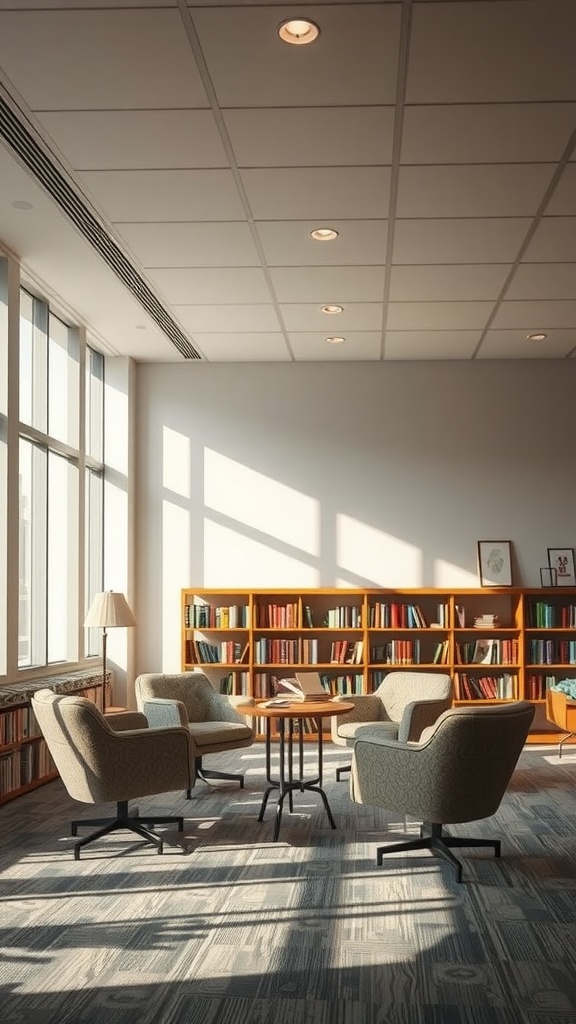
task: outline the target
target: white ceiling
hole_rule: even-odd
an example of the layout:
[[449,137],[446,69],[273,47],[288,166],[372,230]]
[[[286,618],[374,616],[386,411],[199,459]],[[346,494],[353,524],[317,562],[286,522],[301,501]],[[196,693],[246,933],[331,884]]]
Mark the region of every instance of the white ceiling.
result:
[[[576,5],[573,0],[482,0],[284,3],[258,0],[0,0],[0,95],[116,244],[174,324],[203,361],[276,361],[564,358],[576,355]],[[103,348],[141,360],[181,361],[184,357],[141,300],[120,280],[4,138],[0,138],[0,245],[21,258],[29,278],[65,300]],[[320,26],[319,40],[308,46],[286,46],[276,35],[280,21],[304,15]],[[308,233],[315,227],[334,227],[340,234],[334,242],[315,243]],[[319,307],[330,302],[345,307],[340,315],[325,315]],[[533,332],[548,333],[543,343],[525,340]],[[328,335],[346,336],[340,346],[326,343]]]

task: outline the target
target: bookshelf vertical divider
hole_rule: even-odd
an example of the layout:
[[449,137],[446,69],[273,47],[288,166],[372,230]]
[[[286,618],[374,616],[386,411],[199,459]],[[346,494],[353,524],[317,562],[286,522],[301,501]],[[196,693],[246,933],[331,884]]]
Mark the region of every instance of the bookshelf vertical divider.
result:
[[277,679],[307,671],[318,672],[326,688],[336,695],[372,693],[390,670],[446,671],[455,679],[455,703],[491,703],[524,698],[537,705],[537,717],[529,740],[556,741],[557,731],[543,719],[547,688],[557,680],[576,675],[576,588],[330,588],[291,589],[193,588],[182,589],[182,670],[202,669],[220,691],[262,699],[273,695]]

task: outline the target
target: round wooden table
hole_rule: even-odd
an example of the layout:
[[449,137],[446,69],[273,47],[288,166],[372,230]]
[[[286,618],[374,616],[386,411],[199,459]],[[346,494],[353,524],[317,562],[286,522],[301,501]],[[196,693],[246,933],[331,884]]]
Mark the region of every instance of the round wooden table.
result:
[[[331,827],[336,828],[326,794],[322,787],[323,741],[322,719],[347,713],[354,709],[354,704],[349,701],[295,701],[285,705],[273,704],[265,701],[250,705],[237,705],[236,710],[243,715],[266,719],[266,775],[268,786],[264,794],[258,820],[263,821],[270,793],[277,788],[278,796],[273,842],[277,841],[281,825],[284,800],[288,795],[289,811],[293,812],[293,795],[295,791],[302,792],[309,791],[318,793],[322,799]],[[294,776],[294,723],[311,718],[316,724],[318,736],[318,764],[316,777],[304,778],[304,748],[302,727],[298,731],[298,777]],[[273,721],[277,721],[279,740],[279,767],[277,779],[272,778],[271,770],[271,726]]]

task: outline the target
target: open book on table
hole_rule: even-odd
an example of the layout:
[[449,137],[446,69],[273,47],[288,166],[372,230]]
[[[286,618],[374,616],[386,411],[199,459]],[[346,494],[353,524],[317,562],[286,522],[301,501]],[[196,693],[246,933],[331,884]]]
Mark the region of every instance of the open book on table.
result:
[[285,696],[296,701],[314,701],[329,700],[331,696],[330,692],[326,690],[322,684],[319,674],[312,672],[301,672],[294,677],[278,679],[276,686],[277,696]]

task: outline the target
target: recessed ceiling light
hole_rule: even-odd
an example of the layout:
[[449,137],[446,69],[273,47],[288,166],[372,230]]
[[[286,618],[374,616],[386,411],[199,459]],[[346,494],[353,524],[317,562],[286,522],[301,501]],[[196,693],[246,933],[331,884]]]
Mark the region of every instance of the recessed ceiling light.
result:
[[314,230],[310,232],[310,236],[315,240],[322,241],[333,240],[338,237],[338,233],[335,229],[327,228],[320,228]]
[[33,204],[29,203],[31,202],[17,200],[11,203],[11,206],[16,209],[23,210],[29,210],[33,208]]
[[343,307],[339,305],[332,304],[328,304],[321,307],[321,312],[328,314],[337,314],[343,312]]
[[544,341],[547,337],[547,333],[534,333],[526,336],[526,340],[539,341]]
[[281,39],[288,43],[296,45],[304,45],[313,42],[319,35],[319,27],[314,23],[308,20],[300,19],[288,19],[280,24],[278,28],[278,33]]
[[337,336],[326,337],[326,341],[331,344],[339,344],[344,342],[345,341],[345,337]]

